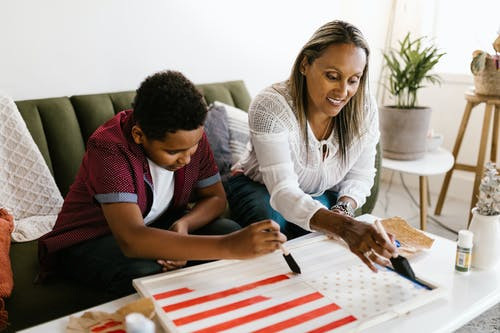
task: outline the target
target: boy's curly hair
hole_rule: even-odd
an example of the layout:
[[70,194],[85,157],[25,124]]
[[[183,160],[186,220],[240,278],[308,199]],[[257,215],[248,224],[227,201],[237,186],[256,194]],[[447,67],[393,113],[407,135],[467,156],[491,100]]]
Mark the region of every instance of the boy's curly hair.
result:
[[190,81],[182,74],[176,71],[162,71],[148,77],[143,81],[136,92],[136,96],[133,102],[133,113],[135,122],[139,125],[144,133],[149,139],[158,140],[163,140],[166,134],[175,132],[178,130],[193,130],[203,125],[207,114],[207,107],[203,97],[194,84]]

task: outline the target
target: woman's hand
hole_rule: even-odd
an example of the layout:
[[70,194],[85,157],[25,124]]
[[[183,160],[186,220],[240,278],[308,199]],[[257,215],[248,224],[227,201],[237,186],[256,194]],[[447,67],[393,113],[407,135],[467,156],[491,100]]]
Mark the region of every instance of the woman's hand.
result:
[[390,264],[387,259],[397,254],[396,248],[393,244],[394,239],[392,235],[389,235],[390,241],[386,241],[384,237],[377,230],[375,226],[364,222],[358,221],[346,215],[326,210],[327,209],[321,209],[314,214],[310,224],[312,228],[322,232],[331,237],[336,238],[340,237],[348,245],[349,249],[363,261],[372,271],[377,272],[377,269],[374,264],[375,263],[386,266]]
[[347,244],[352,252],[360,258],[372,271],[377,272],[377,268],[375,267],[374,263],[384,266],[386,266],[390,264],[387,259],[397,254],[396,248],[393,244],[394,240],[393,236],[389,235],[391,242],[388,242],[377,230],[374,225],[352,219],[346,216],[343,225],[343,232],[341,232],[340,236]]
[[241,230],[236,231],[224,237],[223,242],[223,246],[228,250],[228,257],[238,259],[246,259],[270,253],[280,248],[280,245],[286,241],[286,236],[280,232],[280,226],[275,222],[269,219],[253,223]]
[[[185,266],[187,262],[188,261],[182,260],[173,260],[159,259],[158,258],[157,263],[162,266],[162,271],[164,272],[173,270],[181,268]],[[177,220],[169,229],[171,231],[178,232],[178,233],[186,235],[188,234],[188,225],[181,220]]]

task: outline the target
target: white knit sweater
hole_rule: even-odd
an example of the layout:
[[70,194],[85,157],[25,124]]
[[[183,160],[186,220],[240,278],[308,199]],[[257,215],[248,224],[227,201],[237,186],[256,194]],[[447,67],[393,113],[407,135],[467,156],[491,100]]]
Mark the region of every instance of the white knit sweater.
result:
[[[376,145],[379,139],[378,111],[375,103],[371,97],[367,97],[362,136],[353,143],[347,152],[347,162],[344,167],[339,161],[337,137],[334,131],[326,140],[318,141],[308,125],[308,152],[306,152],[305,140],[299,126],[291,97],[284,82],[267,88],[258,94],[251,103],[249,111],[249,122],[251,141],[246,152],[232,169],[243,169],[245,174],[254,180],[265,184],[271,196],[270,205],[286,219],[310,231],[309,223],[311,218],[323,205],[311,197],[322,195],[327,190],[339,191],[339,196],[349,196],[355,200],[358,207],[362,205],[370,193],[376,170],[374,166],[376,151]],[[324,160],[322,151],[325,144],[327,152]]]

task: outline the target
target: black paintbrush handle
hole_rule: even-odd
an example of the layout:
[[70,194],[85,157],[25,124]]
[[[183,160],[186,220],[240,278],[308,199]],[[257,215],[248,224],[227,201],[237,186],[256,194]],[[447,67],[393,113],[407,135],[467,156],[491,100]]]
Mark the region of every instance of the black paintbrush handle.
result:
[[299,274],[301,273],[301,270],[299,266],[291,254],[285,255],[284,253],[283,256],[285,259],[289,267],[292,271],[293,272]]
[[400,274],[412,280],[415,280],[416,276],[407,259],[400,255],[398,257],[394,258],[390,258],[390,260],[395,271]]
[[299,266],[295,260],[286,248],[282,245],[280,245],[280,247],[283,253],[283,257],[284,257],[288,265],[292,271],[293,272],[299,274],[301,273],[301,270]]

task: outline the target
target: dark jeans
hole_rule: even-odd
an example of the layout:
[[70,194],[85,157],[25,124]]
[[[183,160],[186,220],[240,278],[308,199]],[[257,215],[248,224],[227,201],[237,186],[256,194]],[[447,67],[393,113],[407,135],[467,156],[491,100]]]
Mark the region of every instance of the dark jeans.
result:
[[[131,284],[133,279],[162,272],[162,268],[155,260],[132,258],[126,257],[122,252],[113,235],[108,235],[82,243],[61,251],[60,256],[61,269],[65,274],[81,283],[91,285],[103,290],[113,296],[120,297],[136,292]],[[230,233],[240,229],[239,225],[232,220],[220,218],[193,232],[199,235],[217,235]],[[162,218],[154,223],[150,226],[162,229],[168,229],[180,216],[169,218]],[[197,260],[196,262],[188,262],[188,266],[202,262]]]
[[[309,232],[290,222],[286,221],[282,215],[271,207],[270,202],[270,196],[265,185],[251,180],[251,179],[243,174],[238,174],[229,178],[224,184],[231,212],[231,217],[243,227],[244,227],[254,222],[266,219],[271,219],[277,222],[281,228],[281,232],[285,234],[289,240],[303,235]],[[326,191],[323,195],[312,198],[319,201],[328,208],[335,204],[337,199],[337,192],[331,191]]]

